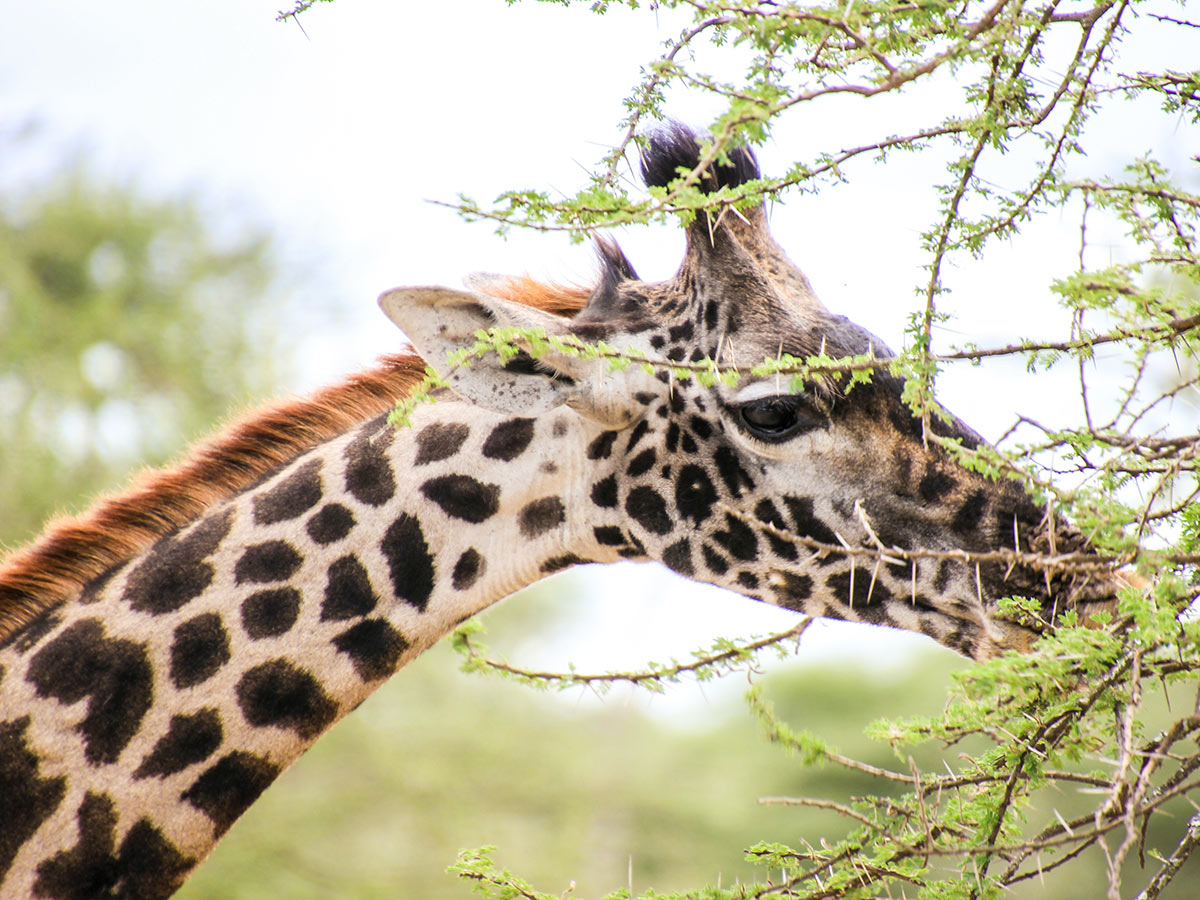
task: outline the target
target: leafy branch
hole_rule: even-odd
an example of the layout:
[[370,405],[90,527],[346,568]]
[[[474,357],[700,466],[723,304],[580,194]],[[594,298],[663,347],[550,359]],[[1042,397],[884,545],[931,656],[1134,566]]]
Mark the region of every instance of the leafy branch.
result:
[[464,623],[452,634],[451,645],[463,656],[462,671],[475,673],[490,672],[510,677],[523,684],[542,689],[552,686],[562,690],[581,686],[603,692],[615,684],[624,683],[661,693],[669,683],[679,683],[685,675],[702,682],[739,670],[753,670],[759,652],[774,647],[782,654],[787,654],[784,644],[793,643],[797,650],[801,637],[811,624],[811,619],[803,618],[795,627],[766,637],[741,641],[718,639],[711,648],[694,651],[692,662],[647,663],[641,670],[590,674],[576,672],[573,666],[566,672],[540,671],[518,666],[488,657],[484,646],[474,638],[482,632],[482,627],[475,619]]

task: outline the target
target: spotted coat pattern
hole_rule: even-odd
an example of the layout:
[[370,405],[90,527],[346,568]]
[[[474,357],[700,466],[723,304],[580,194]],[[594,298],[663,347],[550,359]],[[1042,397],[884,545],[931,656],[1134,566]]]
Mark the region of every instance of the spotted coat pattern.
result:
[[[981,549],[1046,541],[1040,514],[1018,489],[963,472],[922,437],[891,380],[882,376],[846,395],[819,385],[793,396],[768,379],[712,388],[639,372],[612,374],[596,363],[552,357],[446,371],[453,388],[415,413],[411,427],[398,432],[377,415],[311,448],[90,581],[65,603],[52,603],[0,639],[0,885],[5,898],[166,898],[288,764],[386,678],[470,615],[523,586],[570,565],[626,559],[659,561],[680,574],[799,612],[913,629],[972,656],[1023,645],[1027,634],[994,616],[995,597],[1020,591],[1055,602],[1033,572],[972,571],[953,561],[867,567],[835,549],[843,545]],[[493,323],[531,325],[635,348],[663,360],[757,359],[776,354],[888,352],[870,333],[827,312],[767,232],[762,209],[739,220],[690,229],[688,256],[675,280],[644,284],[614,245],[602,244],[604,271],[594,292],[574,315],[541,312],[514,297],[516,281],[477,276],[468,292],[429,288],[390,292],[380,301],[434,365],[477,328]],[[675,129],[652,142],[646,168],[650,183],[662,183],[696,155],[692,135]],[[754,176],[753,157],[743,152],[708,186]],[[938,428],[968,443],[979,438],[952,421]],[[1079,539],[1065,530],[1055,537],[1060,547]]]

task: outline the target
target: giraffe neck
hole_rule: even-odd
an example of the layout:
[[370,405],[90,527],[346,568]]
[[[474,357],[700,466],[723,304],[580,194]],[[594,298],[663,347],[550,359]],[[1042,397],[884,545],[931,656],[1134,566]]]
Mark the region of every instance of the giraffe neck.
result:
[[11,637],[0,658],[0,883],[2,896],[68,897],[81,884],[95,884],[95,895],[156,897],[170,894],[270,782],[328,728],[392,674],[463,620],[513,591],[581,558],[609,559],[613,551],[571,533],[565,511],[588,482],[569,470],[590,436],[568,411],[533,419],[505,417],[448,401],[419,413],[410,430],[396,432],[380,417],[301,455],[255,487],[216,505],[198,520],[88,585],[74,600],[47,611]]

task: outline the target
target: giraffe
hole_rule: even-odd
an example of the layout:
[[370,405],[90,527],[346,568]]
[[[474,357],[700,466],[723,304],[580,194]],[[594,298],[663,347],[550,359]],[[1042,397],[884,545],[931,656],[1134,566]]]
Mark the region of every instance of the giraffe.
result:
[[[175,468],[157,472],[77,518],[60,522],[0,566],[0,897],[167,898],[285,767],[388,677],[471,615],[550,573],[581,563],[653,559],[682,575],[801,613],[911,629],[978,660],[1028,646],[1035,633],[996,614],[997,597],[1028,594],[1047,610],[1108,608],[1116,588],[1105,580],[940,558],[863,570],[842,547],[1079,549],[1086,542],[1064,522],[1050,523],[1016,483],[991,481],[955,465],[902,403],[900,381],[882,372],[848,393],[818,382],[793,394],[770,376],[710,387],[560,353],[451,367],[446,357],[483,327],[513,325],[625,347],[677,364],[725,356],[754,361],[779,353],[889,354],[881,340],[826,308],[771,235],[763,208],[687,226],[685,259],[672,280],[644,283],[613,241],[599,241],[601,273],[589,291],[496,276],[471,276],[465,290],[426,286],[388,291],[379,302],[420,354],[387,357],[375,368],[312,396],[257,411],[201,446]],[[675,125],[651,136],[642,161],[646,183],[661,186],[699,160],[695,134]],[[422,377],[424,357],[449,383],[400,430],[385,415]],[[705,177],[707,191],[758,177],[757,161],[747,149]],[[982,439],[954,419],[932,422],[936,432],[974,446]]]

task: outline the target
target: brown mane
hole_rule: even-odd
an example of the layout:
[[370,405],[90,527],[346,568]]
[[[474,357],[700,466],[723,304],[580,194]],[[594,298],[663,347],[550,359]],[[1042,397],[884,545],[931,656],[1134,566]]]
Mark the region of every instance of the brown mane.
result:
[[[415,355],[384,356],[376,367],[319,390],[308,398],[287,400],[250,412],[194,448],[176,465],[143,473],[125,491],[100,499],[87,512],[53,521],[39,538],[0,561],[0,644],[44,611],[70,599],[88,583],[149,548],[158,539],[198,519],[206,509],[244,489],[299,454],[385,412],[424,378],[424,362]],[[571,315],[581,308],[588,291],[543,284],[525,276],[490,282],[487,293],[559,314]]]
[[527,275],[519,276],[487,276],[485,285],[483,275],[472,278],[472,288],[487,295],[533,307],[558,315],[573,316],[582,309],[592,291],[592,287],[542,282]]

